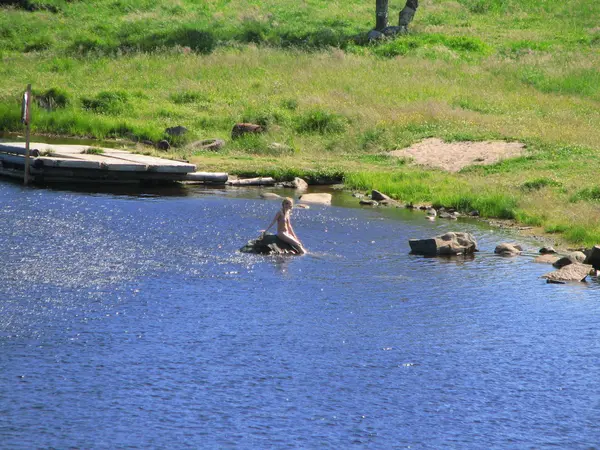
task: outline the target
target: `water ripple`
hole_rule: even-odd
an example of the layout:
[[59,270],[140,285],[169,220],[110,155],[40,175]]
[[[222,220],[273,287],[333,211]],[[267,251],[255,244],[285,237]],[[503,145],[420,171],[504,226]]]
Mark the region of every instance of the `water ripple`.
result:
[[[492,254],[499,241],[515,241],[515,236],[470,222],[430,224],[408,211],[318,207],[293,212],[294,227],[312,253],[302,257],[266,257],[239,253],[238,249],[268,223],[279,205],[256,198],[255,191],[188,188],[168,197],[156,193],[120,195],[58,190],[27,189],[11,184],[0,184],[0,244],[3,256],[0,271],[0,438],[5,448],[70,447],[97,448],[372,448],[584,448],[600,441],[597,373],[600,366],[598,280],[567,286],[548,285],[538,277],[550,268],[532,263],[532,255],[505,259]],[[470,259],[425,258],[408,254],[408,238],[432,236],[458,227],[477,236],[481,252]]]

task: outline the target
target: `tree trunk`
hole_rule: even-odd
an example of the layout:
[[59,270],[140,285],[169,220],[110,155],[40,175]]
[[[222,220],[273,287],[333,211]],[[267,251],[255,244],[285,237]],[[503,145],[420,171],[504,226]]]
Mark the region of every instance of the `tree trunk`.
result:
[[406,29],[413,19],[415,14],[418,7],[418,0],[407,0],[405,7],[401,11],[399,15],[399,26]]
[[375,29],[379,32],[388,26],[388,0],[376,0],[376,25]]

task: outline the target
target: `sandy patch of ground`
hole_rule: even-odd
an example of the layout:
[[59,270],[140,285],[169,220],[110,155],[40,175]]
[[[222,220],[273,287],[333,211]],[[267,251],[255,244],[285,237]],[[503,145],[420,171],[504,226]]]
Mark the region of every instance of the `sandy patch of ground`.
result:
[[485,165],[494,163],[503,159],[521,156],[525,150],[525,145],[517,142],[491,141],[475,142],[455,142],[447,143],[437,138],[428,138],[408,148],[393,151],[388,154],[394,156],[411,158],[415,164],[438,168],[451,172],[455,172],[469,165]]

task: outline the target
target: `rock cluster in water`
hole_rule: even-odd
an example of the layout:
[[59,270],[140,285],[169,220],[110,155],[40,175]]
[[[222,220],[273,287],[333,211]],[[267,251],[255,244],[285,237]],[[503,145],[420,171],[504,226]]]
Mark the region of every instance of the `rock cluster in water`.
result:
[[551,265],[559,270],[542,275],[549,283],[560,283],[584,281],[588,275],[597,275],[600,268],[600,246],[596,245],[590,249],[583,251],[576,251],[562,257],[558,257]]
[[[583,282],[590,275],[598,275],[600,268],[600,246],[597,245],[590,249],[583,251],[575,251],[561,257],[557,255],[555,249],[541,248],[540,252],[541,256],[537,257],[534,261],[552,264],[557,270],[545,274],[540,277],[551,283]],[[471,254],[477,251],[477,244],[473,236],[468,233],[454,232],[449,232],[442,235],[425,239],[409,239],[411,253],[426,256],[462,256]],[[513,243],[502,243],[495,247],[494,253],[503,256],[513,257],[522,254],[523,250],[521,245]]]

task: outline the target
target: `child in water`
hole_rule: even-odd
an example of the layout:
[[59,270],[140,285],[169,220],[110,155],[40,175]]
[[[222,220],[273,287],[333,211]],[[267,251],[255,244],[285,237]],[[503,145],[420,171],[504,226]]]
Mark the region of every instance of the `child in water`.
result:
[[301,254],[305,254],[306,251],[299,239],[296,235],[291,224],[290,216],[293,205],[293,200],[287,196],[282,202],[282,206],[281,210],[277,212],[273,220],[265,230],[261,230],[263,236],[269,228],[277,221],[277,234],[278,238],[294,247]]

